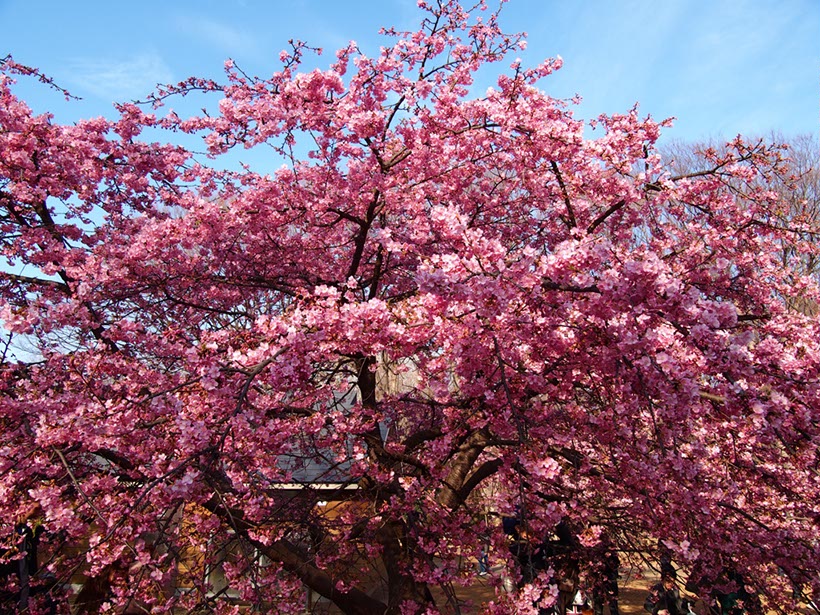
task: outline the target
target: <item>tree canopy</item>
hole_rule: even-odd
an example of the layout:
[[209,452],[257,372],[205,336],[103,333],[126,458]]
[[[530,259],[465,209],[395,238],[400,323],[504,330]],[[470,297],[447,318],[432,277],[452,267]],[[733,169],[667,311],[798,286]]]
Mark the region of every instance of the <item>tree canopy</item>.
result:
[[[541,87],[561,62],[555,58],[533,68],[499,64],[525,40],[502,32],[496,12],[445,0],[420,4],[424,20],[417,32],[384,31],[392,42],[371,58],[350,43],[326,69],[301,69],[310,48],[297,41],[270,78],[249,77],[228,61],[224,84],[196,78],[158,89],[151,105],[121,104],[116,121],[96,118],[65,126],[32,111],[13,94],[14,78],[38,73],[6,58],[0,78],[0,235],[6,262],[0,274],[0,317],[8,337],[0,379],[0,538],[15,559],[15,523],[45,527],[46,568],[63,586],[78,569],[101,583],[106,608],[232,612],[241,601],[262,612],[303,610],[305,585],[349,614],[438,612],[474,574],[461,563],[483,551],[517,575],[500,519],[515,516],[533,535],[546,536],[567,523],[583,550],[610,539],[626,554],[662,538],[680,567],[698,566],[711,579],[730,568],[761,593],[783,601],[795,584],[818,583],[820,334],[817,319],[791,308],[794,297],[817,301],[817,281],[782,259],[784,245],[807,261],[817,257],[814,219],[783,197],[784,158],[777,147],[738,138],[721,151],[706,151],[697,170],[675,174],[654,148],[663,125],[633,109],[585,124],[573,117],[571,103],[551,98]],[[523,612],[552,597],[548,570],[510,594],[499,593],[487,612]],[[242,147],[270,150],[270,168],[226,171],[219,158]],[[163,105],[181,96],[216,97],[219,111],[181,118]],[[178,132],[203,136],[207,157],[174,144]],[[497,68],[497,84],[480,95],[474,91],[475,74]]]

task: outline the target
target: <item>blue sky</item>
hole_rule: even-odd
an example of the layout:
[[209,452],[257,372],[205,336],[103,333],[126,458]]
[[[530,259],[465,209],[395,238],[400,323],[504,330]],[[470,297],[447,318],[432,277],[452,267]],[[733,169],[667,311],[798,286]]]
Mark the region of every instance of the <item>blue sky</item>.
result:
[[[817,134],[820,121],[820,0],[510,0],[501,16],[506,31],[527,31],[529,47],[520,54],[525,64],[534,64],[548,56],[562,55],[565,68],[542,82],[542,89],[561,99],[580,94],[584,100],[576,113],[584,118],[627,110],[635,103],[658,120],[674,115],[678,119],[665,138],[693,140],[779,132]],[[292,37],[326,49],[320,65],[330,61],[336,48],[352,39],[372,54],[378,50],[380,25],[414,29],[421,15],[414,0],[144,0],[129,3],[89,0],[0,0],[0,57],[10,52],[19,63],[37,66],[83,100],[68,105],[58,95],[32,83],[21,83],[18,91],[37,111],[52,110],[62,122],[112,112],[111,101],[143,98],[157,82],[178,81],[191,75],[220,76],[224,59],[231,57],[248,73],[267,75],[278,68],[277,55]]]

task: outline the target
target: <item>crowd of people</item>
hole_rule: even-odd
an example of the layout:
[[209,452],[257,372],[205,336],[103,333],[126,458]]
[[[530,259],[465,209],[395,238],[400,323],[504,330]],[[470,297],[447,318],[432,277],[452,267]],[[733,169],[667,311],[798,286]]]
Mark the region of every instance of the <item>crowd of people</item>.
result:
[[[540,615],[565,615],[569,613],[603,615],[604,607],[608,605],[610,615],[619,615],[618,600],[618,579],[620,564],[616,546],[605,535],[597,546],[592,548],[583,547],[567,521],[557,524],[553,535],[545,539],[537,539],[521,524],[519,519],[510,517],[503,519],[504,530],[510,539],[510,551],[520,570],[519,586],[531,583],[541,571],[552,570],[550,584],[557,586],[558,594],[555,604],[539,611]],[[586,595],[580,593],[582,573],[585,580]]]
[[[558,595],[554,605],[539,610],[539,615],[559,615],[576,614],[603,615],[606,608],[610,615],[619,615],[619,586],[620,561],[616,545],[604,533],[594,547],[583,547],[568,521],[560,522],[552,535],[545,539],[536,539],[516,517],[503,518],[503,528],[509,539],[509,549],[519,568],[518,588],[530,583],[543,571],[552,570],[550,584],[557,587]],[[707,597],[698,613],[702,615],[764,615],[758,595],[748,589],[741,574],[732,568],[725,568],[715,578],[702,571],[701,563],[697,562],[692,569],[683,588],[689,595]],[[659,540],[657,553],[658,569],[662,579],[650,588],[643,605],[646,612],[656,615],[695,615],[695,600],[683,596],[679,587],[678,572],[672,561],[672,552]]]
[[[619,577],[621,564],[617,547],[607,534],[602,534],[594,546],[583,546],[568,519],[559,523],[550,536],[538,538],[519,517],[504,517],[502,521],[504,533],[508,536],[510,554],[516,562],[519,573],[517,583],[518,589],[532,583],[542,572],[551,571],[550,585],[557,587],[557,599],[553,605],[539,610],[539,615],[603,615],[606,609],[610,615],[619,615]],[[697,560],[690,570],[684,588],[688,594],[708,598],[705,610],[698,611],[697,615],[763,615],[762,604],[758,596],[746,586],[743,576],[732,567],[726,567],[716,575],[709,572],[703,562]],[[15,527],[16,552],[25,554],[24,558],[0,562],[0,610],[11,605],[25,611],[30,599],[40,594],[46,596],[53,582],[44,584],[38,573],[38,544],[44,527],[37,525],[32,528],[22,522]],[[695,615],[694,602],[682,596],[671,550],[659,540],[656,554],[661,580],[651,587],[643,605],[646,612],[652,615]],[[490,572],[486,550],[479,559],[479,570],[483,573]],[[6,590],[3,582],[16,575],[18,582],[14,591]],[[508,592],[516,588],[515,580],[508,578]],[[51,613],[54,606],[48,599],[42,605]],[[7,550],[0,548],[0,561]]]
[[[724,569],[716,579],[710,581],[703,575],[696,571],[691,574],[685,586],[686,591],[697,595],[706,593],[709,597],[707,614],[711,615],[764,615],[759,597],[747,589],[742,575],[731,569]],[[661,581],[652,587],[644,603],[644,609],[653,615],[689,615],[696,612],[692,610],[693,601],[682,598],[678,585],[676,570],[668,568],[662,572]],[[704,591],[705,585],[712,589]]]

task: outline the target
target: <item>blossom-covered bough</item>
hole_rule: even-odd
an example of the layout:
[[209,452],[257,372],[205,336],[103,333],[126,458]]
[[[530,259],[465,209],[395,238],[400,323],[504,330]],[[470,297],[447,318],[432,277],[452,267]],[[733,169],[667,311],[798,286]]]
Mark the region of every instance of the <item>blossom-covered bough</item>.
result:
[[[0,84],[0,224],[5,263],[0,274],[1,318],[8,336],[0,384],[0,524],[6,560],[15,559],[15,524],[42,525],[40,571],[30,582],[64,588],[77,571],[95,580],[88,608],[229,613],[243,603],[261,612],[301,612],[306,587],[351,614],[419,613],[457,607],[457,586],[474,582],[470,559],[489,551],[491,575],[517,575],[499,518],[517,514],[531,535],[548,536],[563,519],[592,553],[603,535],[626,552],[663,538],[679,566],[741,573],[749,586],[783,606],[795,586],[819,589],[818,320],[788,306],[817,302],[816,281],[782,266],[781,251],[816,255],[812,229],[766,183],[784,167],[776,149],[739,140],[685,177],[671,174],[653,148],[662,126],[634,110],[585,125],[536,85],[561,64],[557,59],[528,70],[515,61],[484,94],[473,93],[474,82],[524,42],[501,33],[496,13],[443,0],[427,5],[419,32],[385,31],[392,43],[370,58],[351,43],[326,70],[301,70],[307,47],[297,42],[272,78],[250,78],[228,62],[225,84],[195,79],[156,92],[156,109],[122,104],[118,120],[93,119],[66,126],[33,112],[12,94],[14,74],[32,72],[7,58]],[[534,602],[552,600],[547,570],[516,592],[497,595],[488,612],[530,612]],[[200,160],[180,146],[139,140],[146,127],[203,135],[210,157]],[[270,147],[270,168],[226,172],[219,158],[235,148]],[[216,96],[219,112],[184,119],[162,108],[182,95]],[[20,600],[12,574],[4,581],[7,600]],[[46,600],[32,590],[30,608]]]

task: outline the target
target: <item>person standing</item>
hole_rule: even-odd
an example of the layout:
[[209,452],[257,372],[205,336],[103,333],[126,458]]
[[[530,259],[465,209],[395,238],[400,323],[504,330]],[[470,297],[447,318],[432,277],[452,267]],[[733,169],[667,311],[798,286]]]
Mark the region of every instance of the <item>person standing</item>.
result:
[[619,592],[618,585],[620,562],[615,546],[606,534],[602,539],[601,545],[596,551],[595,560],[592,564],[592,598],[594,615],[603,615],[604,606],[608,604],[610,615],[619,615],[618,596]]
[[648,596],[644,604],[644,609],[653,615],[686,615],[683,605],[680,594],[676,584],[675,578],[668,573],[662,577],[661,582],[652,587]]

